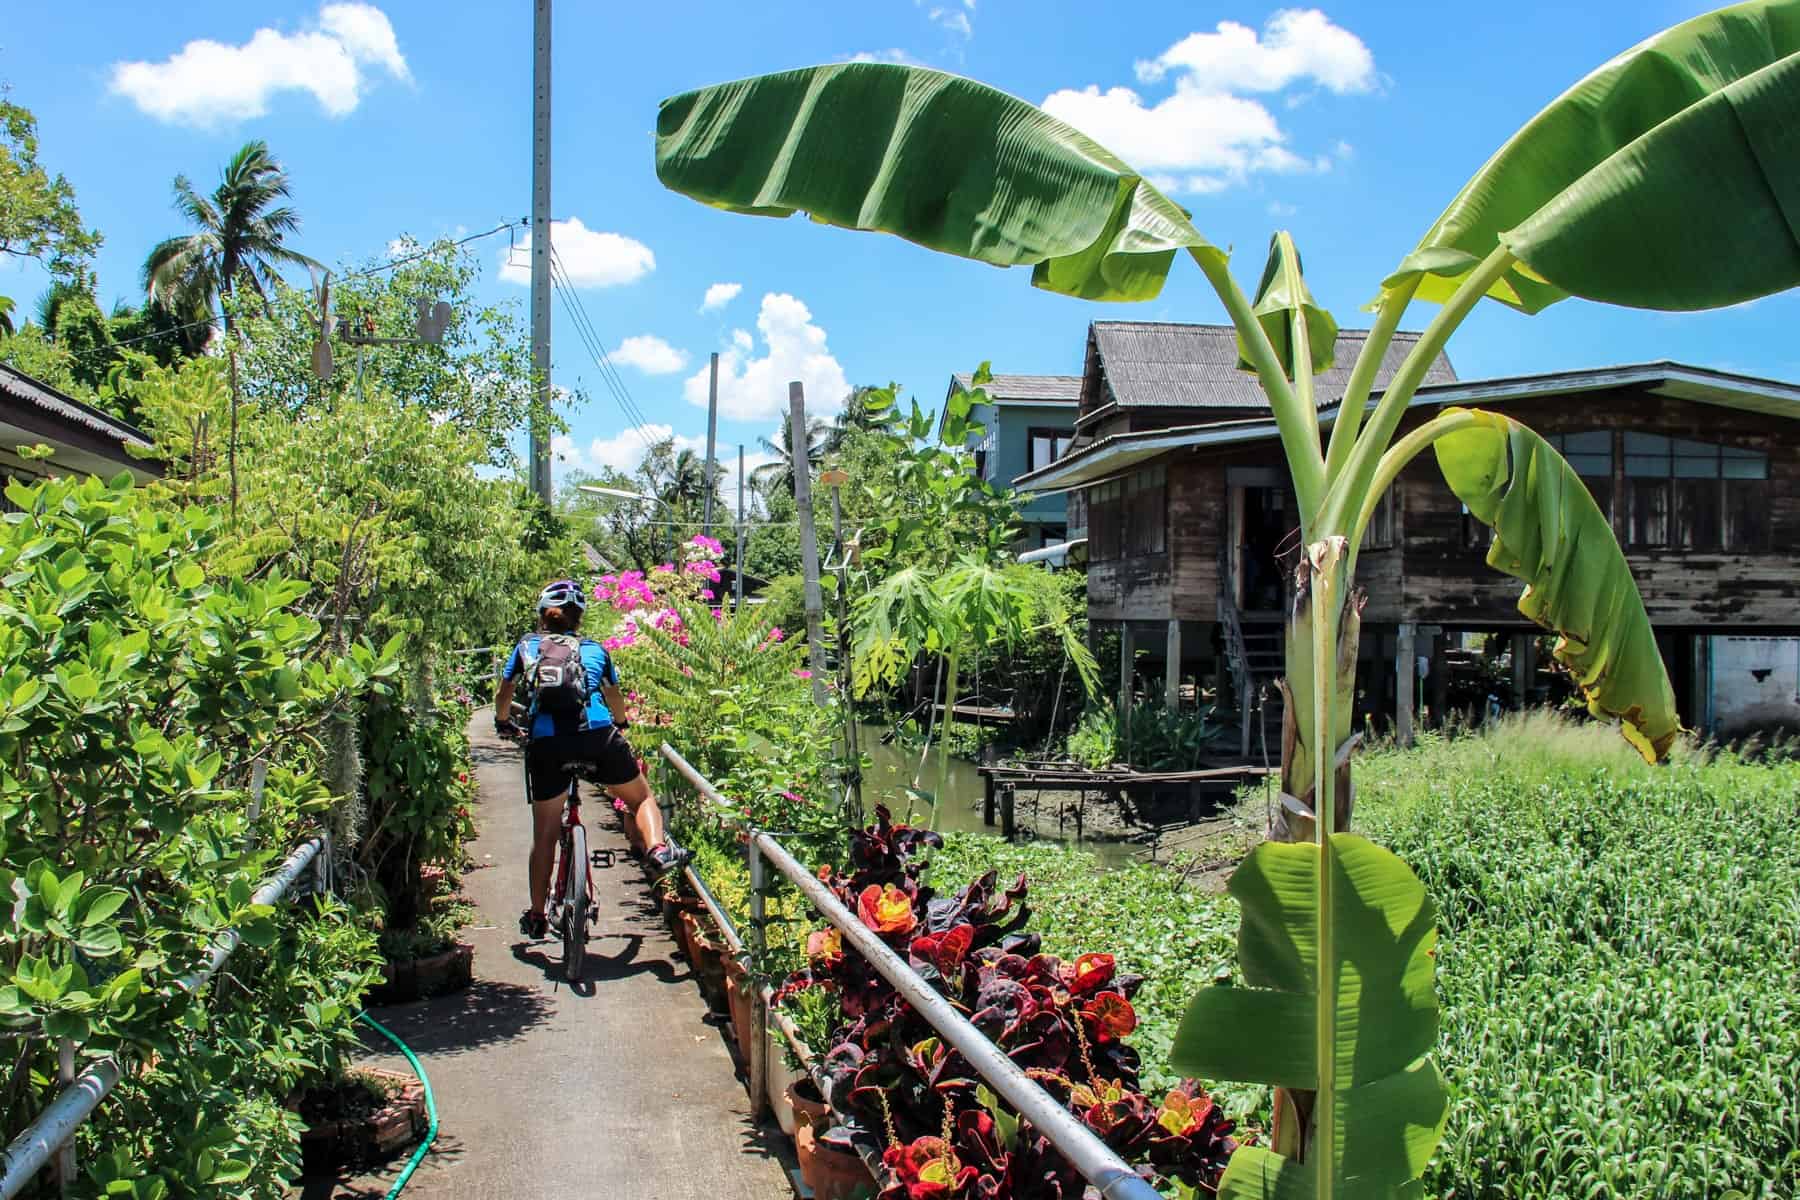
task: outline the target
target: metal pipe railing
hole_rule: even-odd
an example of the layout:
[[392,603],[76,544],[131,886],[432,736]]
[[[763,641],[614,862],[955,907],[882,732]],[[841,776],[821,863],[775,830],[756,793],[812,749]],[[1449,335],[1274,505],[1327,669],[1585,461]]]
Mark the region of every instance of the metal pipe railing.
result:
[[[0,1200],[14,1200],[75,1132],[120,1080],[121,1069],[116,1059],[109,1056],[88,1067],[46,1107],[36,1120],[9,1144],[1,1157],[5,1171],[0,1177]],[[252,895],[252,903],[265,906],[279,900],[319,852],[324,840],[316,837],[297,848],[277,873]],[[177,985],[191,993],[212,977],[240,943],[240,934],[233,928],[215,942],[206,967],[183,978]]]
[[[1161,1200],[1159,1193],[1085,1126],[1064,1105],[1029,1078],[1005,1052],[986,1037],[839,901],[829,888],[786,850],[771,833],[751,832],[745,851],[751,875],[752,939],[757,951],[762,947],[765,866],[771,866],[790,881],[822,915],[974,1069],[1022,1117],[1057,1148],[1105,1200]],[[753,989],[751,1092],[753,1104],[761,1104],[766,1090],[767,1025],[770,1015],[765,990]],[[729,801],[670,745],[663,743],[660,751],[669,764],[706,799],[730,814],[736,811]],[[777,1013],[777,1029],[797,1048],[804,1045],[792,1023]],[[809,1073],[823,1086],[815,1063],[804,1063]],[[704,902],[709,897],[690,871]]]

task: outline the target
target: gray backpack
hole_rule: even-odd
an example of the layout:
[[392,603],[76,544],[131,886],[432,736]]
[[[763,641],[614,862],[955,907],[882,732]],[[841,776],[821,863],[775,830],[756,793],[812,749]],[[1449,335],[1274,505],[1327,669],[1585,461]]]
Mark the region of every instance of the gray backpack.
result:
[[585,710],[588,698],[587,677],[581,654],[581,638],[568,634],[544,634],[540,636],[532,677],[538,711],[558,715],[577,715]]

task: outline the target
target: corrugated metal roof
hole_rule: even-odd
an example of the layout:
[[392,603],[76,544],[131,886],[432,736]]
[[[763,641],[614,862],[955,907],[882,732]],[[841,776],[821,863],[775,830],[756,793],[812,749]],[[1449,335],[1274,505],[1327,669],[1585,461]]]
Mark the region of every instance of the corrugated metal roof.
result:
[[144,434],[133,426],[100,410],[66,395],[4,363],[0,363],[0,402],[32,407],[73,425],[78,425],[124,444],[133,444],[147,448],[152,444]]
[[[1081,376],[997,374],[992,376],[984,388],[991,400],[1001,404],[1012,403],[1048,404],[1053,403],[1076,403],[1080,400],[1082,381]],[[953,374],[952,389],[968,390],[973,386],[971,374]]]
[[[1093,342],[1110,396],[1091,400],[1093,408],[1111,400],[1126,408],[1163,407],[1266,410],[1268,406],[1255,374],[1237,367],[1236,332],[1230,325],[1097,321],[1091,327]],[[1338,402],[1368,330],[1340,330],[1335,347],[1335,367],[1315,377],[1315,397],[1321,407]],[[1417,333],[1396,332],[1376,376],[1375,388],[1384,387],[1419,337]],[[1440,354],[1422,381],[1426,385],[1457,381],[1447,356]]]

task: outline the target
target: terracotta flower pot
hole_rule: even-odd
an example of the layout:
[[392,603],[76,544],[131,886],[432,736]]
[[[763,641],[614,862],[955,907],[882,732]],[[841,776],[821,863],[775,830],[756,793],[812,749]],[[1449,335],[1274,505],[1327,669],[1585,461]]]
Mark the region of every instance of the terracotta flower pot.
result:
[[824,1102],[817,1085],[808,1077],[803,1075],[786,1089],[786,1098],[794,1113],[797,1126],[819,1124],[823,1127],[829,1127],[829,1106]]
[[710,936],[695,914],[685,912],[682,918],[687,956],[694,975],[710,1007],[714,1012],[723,1013],[729,1011],[721,950],[710,940]]
[[472,981],[473,945],[459,942],[440,954],[403,962],[382,964],[383,981],[371,989],[365,998],[366,1005],[377,1006],[409,1002],[417,999],[447,994],[468,987]]
[[801,1124],[796,1132],[796,1150],[802,1179],[812,1191],[815,1200],[850,1200],[859,1190],[872,1187],[872,1177],[859,1156],[832,1149],[820,1143],[817,1138],[824,1132],[824,1126]]
[[[750,1063],[753,1035],[751,1005],[748,976],[741,971],[735,974],[727,967],[724,982],[729,1011],[739,1055],[747,1071]],[[727,957],[726,964],[736,961]]]
[[[395,1093],[384,1106],[363,1116],[319,1121],[302,1130],[300,1146],[305,1169],[311,1172],[329,1171],[345,1165],[366,1165],[384,1161],[400,1150],[415,1143],[428,1127],[422,1084],[412,1076],[370,1068],[358,1068],[361,1074],[377,1076],[396,1085]],[[297,1097],[290,1107],[299,1106]]]

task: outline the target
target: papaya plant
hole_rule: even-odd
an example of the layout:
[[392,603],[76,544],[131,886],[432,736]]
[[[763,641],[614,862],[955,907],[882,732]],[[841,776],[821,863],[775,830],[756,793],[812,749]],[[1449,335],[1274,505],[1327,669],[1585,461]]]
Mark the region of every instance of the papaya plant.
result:
[[[659,113],[656,166],[664,185],[721,209],[891,233],[931,248],[999,266],[1030,265],[1034,285],[1074,297],[1118,301],[1156,297],[1178,253],[1186,252],[1212,285],[1237,331],[1240,365],[1255,372],[1271,408],[1299,502],[1303,551],[1286,637],[1286,699],[1277,841],[1254,852],[1231,881],[1244,907],[1240,950],[1247,989],[1202,995],[1175,1046],[1176,1066],[1279,1085],[1273,1146],[1240,1148],[1220,1187],[1233,1197],[1418,1195],[1417,1177],[1442,1133],[1445,1090],[1427,1053],[1436,1035],[1429,904],[1409,867],[1349,832],[1351,691],[1360,625],[1355,549],[1386,485],[1430,447],[1450,487],[1494,534],[1487,562],[1526,583],[1520,610],[1558,635],[1554,648],[1596,716],[1614,720],[1646,759],[1663,757],[1679,732],[1673,696],[1627,562],[1577,475],[1541,437],[1501,414],[1451,408],[1399,439],[1399,423],[1427,370],[1476,303],[1487,296],[1530,315],[1567,296],[1662,311],[1719,308],[1800,283],[1792,129],[1800,127],[1800,0],[1754,0],[1686,21],[1627,50],[1567,90],[1494,154],[1381,285],[1373,322],[1327,435],[1314,397],[1314,374],[1335,362],[1335,322],[1310,297],[1291,237],[1276,234],[1254,299],[1233,278],[1226,254],[1138,172],[1088,137],[1029,104],[973,81],[918,67],[843,63],[738,80],[666,99]],[[1380,362],[1415,299],[1441,305],[1374,405],[1369,403]]]

